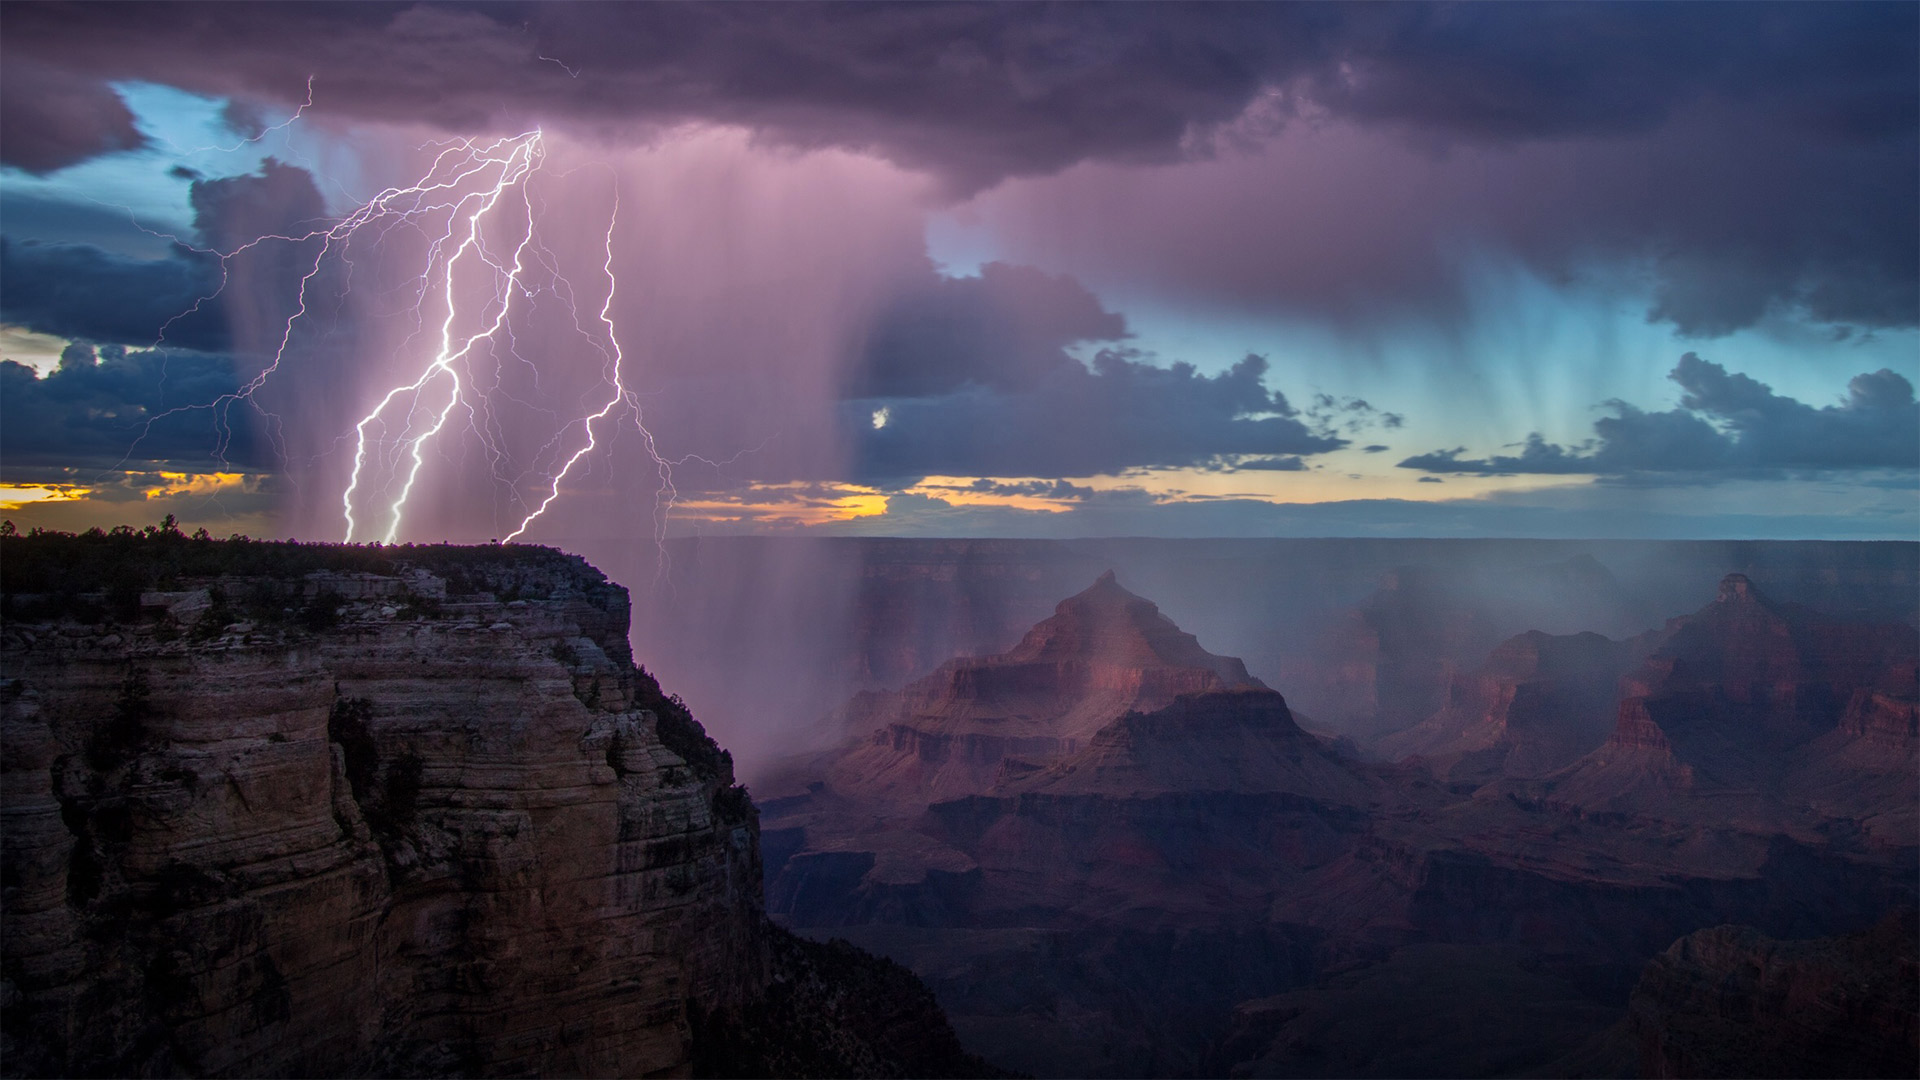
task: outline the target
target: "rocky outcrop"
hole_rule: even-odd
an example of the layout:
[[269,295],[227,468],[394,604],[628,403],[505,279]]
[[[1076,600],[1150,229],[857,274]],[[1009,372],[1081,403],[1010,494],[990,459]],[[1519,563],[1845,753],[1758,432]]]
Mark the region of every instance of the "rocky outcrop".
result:
[[1375,749],[1388,758],[1418,757],[1439,776],[1455,782],[1483,781],[1497,777],[1539,777],[1569,764],[1603,744],[1614,730],[1615,684],[1631,653],[1627,647],[1594,633],[1559,636],[1532,631],[1501,643],[1481,666],[1453,681],[1445,707],[1414,727],[1379,739]]
[[[1615,575],[1589,553],[1556,562],[1486,568],[1431,564],[1405,565],[1382,575],[1374,592],[1327,629],[1304,655],[1283,667],[1285,687],[1317,717],[1363,745],[1390,758],[1420,752],[1409,745],[1439,746],[1459,741],[1462,731],[1407,733],[1442,712],[1455,714],[1439,724],[1447,730],[1471,725],[1459,714],[1463,708],[1487,712],[1497,705],[1473,701],[1480,681],[1527,673],[1515,669],[1521,657],[1499,655],[1527,650],[1510,637],[1521,630],[1540,637],[1575,637],[1598,628],[1636,629],[1650,619],[1645,602],[1632,596]],[[1480,664],[1503,638],[1493,659]]]
[[7,1075],[682,1075],[711,1059],[714,1018],[779,1015],[784,1027],[760,1033],[762,1057],[821,1075],[948,1075],[972,1070],[932,1001],[911,975],[848,949],[803,959],[763,916],[757,813],[720,748],[627,652],[627,594],[579,559],[541,548],[364,548],[215,541],[149,532],[3,539],[7,618],[0,650],[0,906],[0,1060]]
[[[423,549],[371,570],[317,568],[294,577],[236,573],[174,585],[199,605],[143,594],[141,616],[107,623],[10,620],[6,632],[6,1068],[13,1074],[639,1074],[684,1068],[689,1059],[687,1000],[717,1007],[751,999],[766,981],[754,812],[723,755],[626,655],[626,596],[580,560],[533,548],[481,554]],[[211,559],[210,541],[159,541]]]
[[993,657],[954,659],[895,694],[860,698],[851,714],[865,729],[824,768],[825,781],[841,795],[878,802],[902,801],[914,805],[988,790],[999,778],[1005,761],[1044,762],[1077,752],[1107,723],[1131,710],[1151,711],[1171,703],[1178,695],[1262,686],[1238,659],[1210,654],[1159,611],[1156,605],[1124,589],[1108,571],[1089,588],[1061,602],[1052,617],[1035,625],[1011,650]]
[[1085,749],[1041,770],[1008,770],[994,789],[994,795],[1008,797],[1029,793],[1094,794],[1120,799],[1174,793],[1285,794],[1339,805],[1364,806],[1386,797],[1381,787],[1297,726],[1280,693],[1253,688],[1181,695],[1165,707],[1147,712],[1130,711],[1108,724],[1090,739]]
[[[1920,768],[1912,727],[1916,636],[1911,626],[1843,621],[1768,599],[1744,574],[1725,576],[1714,602],[1634,644],[1652,646],[1644,663],[1621,679],[1617,726],[1606,743],[1547,782],[1552,798],[1591,809],[1658,814],[1683,820],[1743,820],[1750,828],[1812,829],[1821,817],[1864,817],[1897,804]],[[1899,824],[1911,815],[1882,816],[1880,823],[1892,843],[1912,846],[1920,837]]]
[[1915,958],[1920,919],[1910,909],[1890,915],[1871,931],[1838,938],[1780,941],[1744,926],[1720,926],[1686,935],[1648,964],[1631,996],[1629,1013],[1640,1054],[1640,1076],[1658,1077],[1910,1077],[1920,1070],[1920,969]]

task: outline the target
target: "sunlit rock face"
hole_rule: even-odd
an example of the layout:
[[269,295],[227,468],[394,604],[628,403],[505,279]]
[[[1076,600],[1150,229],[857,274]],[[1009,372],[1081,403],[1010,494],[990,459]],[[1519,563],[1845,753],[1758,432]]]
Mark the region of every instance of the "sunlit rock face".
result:
[[755,815],[726,758],[627,655],[627,595],[579,560],[536,549],[469,562],[425,548],[414,569],[233,575],[179,584],[203,604],[145,595],[110,622],[89,625],[48,615],[44,598],[14,597],[4,634],[5,1052],[8,1074],[210,1075],[643,1074],[687,1069],[690,1058],[689,1002],[712,1013],[751,999],[768,979]]
[[827,781],[840,795],[882,801],[901,798],[918,803],[987,791],[1011,758],[1020,769],[1079,751],[1108,723],[1130,711],[1154,711],[1183,695],[1264,687],[1238,659],[1210,654],[1149,601],[1126,590],[1109,570],[1089,588],[1059,603],[1053,616],[1035,625],[1011,650],[996,656],[952,660],[897,693],[865,695],[847,713],[857,738],[826,770]]

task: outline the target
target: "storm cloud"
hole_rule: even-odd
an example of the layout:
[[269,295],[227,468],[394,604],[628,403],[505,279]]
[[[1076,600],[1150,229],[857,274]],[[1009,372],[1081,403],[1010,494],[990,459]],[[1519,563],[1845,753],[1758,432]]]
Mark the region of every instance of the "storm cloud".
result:
[[45,174],[107,153],[135,149],[148,141],[136,128],[133,114],[121,98],[92,71],[43,64],[16,50],[6,49],[4,64],[0,64],[0,162],[36,174]]
[[303,235],[322,220],[322,202],[309,172],[268,159],[258,174],[193,181],[190,196],[198,245],[171,242],[161,258],[137,258],[92,244],[15,240],[0,234],[0,274],[7,284],[0,296],[0,321],[63,338],[144,347],[166,344],[178,348],[224,353],[236,349],[236,331],[285,315],[302,274],[313,264],[309,245],[272,241],[234,255],[223,268],[219,252],[232,252],[266,234]]
[[[1116,349],[1098,352],[1090,370],[1076,363],[1052,371],[1028,392],[1008,392],[978,387],[939,397],[857,401],[850,421],[857,435],[855,472],[859,479],[889,481],[933,475],[1053,478],[1117,473],[1127,469],[1193,466],[1240,454],[1267,457],[1321,453],[1347,445],[1344,439],[1309,431],[1283,393],[1266,388],[1267,361],[1250,355],[1216,376],[1201,375],[1189,364],[1159,367]],[[884,425],[868,424],[867,408],[888,410]]]
[[1093,294],[1071,277],[1049,274],[1031,267],[992,262],[984,265],[977,276],[947,277],[930,275],[929,283],[898,295],[876,318],[850,392],[850,397],[920,397],[952,392],[969,385],[1004,390],[1028,390],[1077,361],[1065,352],[1067,346],[1082,342],[1116,341],[1127,335],[1124,318],[1105,309]]
[[1760,474],[1789,470],[1920,469],[1920,404],[1916,404],[1913,386],[1904,376],[1887,369],[1855,376],[1842,403],[1818,407],[1774,393],[1768,385],[1687,352],[1668,376],[1684,391],[1678,408],[1652,413],[1616,399],[1605,404],[1615,413],[1594,422],[1595,438],[1573,449],[1549,442],[1537,433],[1527,436],[1520,454],[1467,458],[1463,447],[1403,459],[1399,466],[1434,473],[1489,474],[1594,474],[1628,476],[1641,473]]
[[109,469],[126,462],[191,462],[196,466],[268,467],[273,459],[247,404],[229,399],[240,386],[233,361],[227,356],[183,350],[128,350],[119,346],[69,345],[58,367],[43,377],[14,361],[0,361],[0,458],[6,465],[6,483],[19,482],[23,469],[53,466]]
[[[1904,4],[1557,4],[845,5],[102,5],[8,4],[0,19],[9,69],[25,58],[86,91],[8,102],[52,117],[55,101],[102,100],[105,79],[147,79],[253,102],[301,102],[313,77],[316,119],[430,124],[453,132],[539,122],[610,140],[645,140],[685,122],[741,126],[766,143],[857,150],[936,175],[956,197],[1093,163],[1121,166],[1191,161],[1323,130],[1334,133],[1271,169],[1241,168],[1243,198],[1181,178],[1153,213],[1115,221],[1109,180],[1071,176],[1043,197],[1064,245],[1102,257],[1128,253],[1205,298],[1310,312],[1458,307],[1457,248],[1483,245],[1514,252],[1550,279],[1577,273],[1594,258],[1651,266],[1650,315],[1694,336],[1722,336],[1783,310],[1838,324],[1900,328],[1920,321],[1919,213],[1920,9]],[[7,149],[7,162],[34,169],[121,144],[89,135],[71,147]],[[1322,193],[1300,192],[1302,172],[1326,177]],[[1079,235],[1077,214],[1114,237]],[[1017,250],[1016,260],[1076,270]],[[23,132],[59,125],[22,118]],[[94,120],[77,130],[120,131]]]
[[4,22],[8,60],[27,54],[93,79],[146,78],[224,95],[301,101],[309,74],[321,88],[319,112],[470,128],[510,118],[734,122],[780,133],[795,143],[865,149],[983,185],[1001,177],[1051,171],[1083,159],[1138,160],[1174,155],[1196,127],[1233,118],[1268,87],[1338,116],[1495,141],[1649,131],[1685,104],[1709,97],[1741,100],[1798,127],[1855,137],[1912,131],[1914,11],[1902,5],[1781,4],[1750,11],[1713,4],[1403,5],[644,5],[512,3],[467,7],[391,4],[9,5]]

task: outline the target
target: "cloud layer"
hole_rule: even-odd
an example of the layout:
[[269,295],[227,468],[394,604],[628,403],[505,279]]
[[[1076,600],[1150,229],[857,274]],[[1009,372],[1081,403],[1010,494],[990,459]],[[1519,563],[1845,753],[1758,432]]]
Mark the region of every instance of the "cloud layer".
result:
[[1786,470],[1920,469],[1920,413],[1910,381],[1887,368],[1853,377],[1843,403],[1817,407],[1774,393],[1768,385],[1687,352],[1668,376],[1684,391],[1678,408],[1652,413],[1618,400],[1605,403],[1615,414],[1595,421],[1595,438],[1574,449],[1548,442],[1537,433],[1527,436],[1520,454],[1467,458],[1463,447],[1403,459],[1399,466],[1434,473],[1479,474],[1593,474],[1628,476],[1645,473],[1746,474]]
[[[1203,466],[1225,456],[1316,454],[1347,445],[1344,439],[1311,431],[1281,392],[1266,388],[1267,360],[1249,355],[1218,376],[1205,376],[1186,363],[1161,368],[1111,348],[1097,353],[1090,370],[1076,363],[1052,369],[1027,392],[1011,393],[980,386],[940,397],[889,400],[887,423],[860,429],[870,402],[854,402],[851,423],[859,435],[854,475],[864,481],[893,481],[936,475],[1058,478],[1118,473],[1129,468]],[[1293,468],[1298,464],[1284,458],[1254,468]]]

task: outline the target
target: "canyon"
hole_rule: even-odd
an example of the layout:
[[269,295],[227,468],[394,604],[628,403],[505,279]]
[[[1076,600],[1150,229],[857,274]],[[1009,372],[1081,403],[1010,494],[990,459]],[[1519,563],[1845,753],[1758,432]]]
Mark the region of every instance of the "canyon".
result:
[[0,1066],[7,1075],[1393,1075],[1725,1075],[1805,1070],[1807,1047],[1826,1047],[1858,1075],[1912,1075],[1915,973],[1909,948],[1920,861],[1920,544],[1280,541],[713,541],[668,544],[613,576],[544,547],[322,546],[207,540],[149,531],[0,538],[0,821]]
[[[1747,573],[1720,574],[1705,605],[1636,634],[1526,631],[1501,641],[1501,620],[1437,572],[1393,571],[1311,648],[1330,660],[1341,642],[1369,663],[1322,666],[1358,707],[1341,726],[1296,717],[1286,698],[1233,658],[1212,654],[1109,572],[1063,602],[1005,652],[951,658],[896,691],[862,690],[831,718],[841,742],[765,768],[753,782],[764,816],[769,911],[803,934],[842,936],[907,964],[930,983],[968,1046],[1000,1065],[1040,1075],[1429,1075],[1634,1073],[1637,1057],[1625,1027],[1629,993],[1677,938],[1724,923],[1792,940],[1855,932],[1916,903],[1916,636],[1912,623],[1865,603],[1837,614],[1771,598]],[[1471,640],[1481,655],[1433,667],[1378,659]],[[1410,1029],[1366,1025],[1362,1015],[1426,1018]],[[1577,560],[1561,580],[1610,578]],[[1367,639],[1340,632],[1359,624],[1391,629]]]

